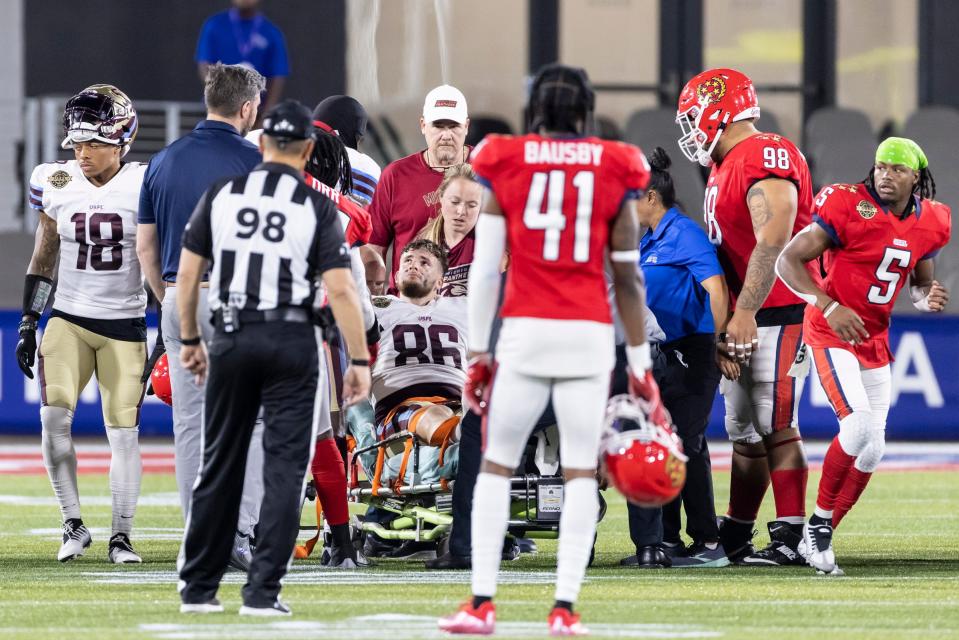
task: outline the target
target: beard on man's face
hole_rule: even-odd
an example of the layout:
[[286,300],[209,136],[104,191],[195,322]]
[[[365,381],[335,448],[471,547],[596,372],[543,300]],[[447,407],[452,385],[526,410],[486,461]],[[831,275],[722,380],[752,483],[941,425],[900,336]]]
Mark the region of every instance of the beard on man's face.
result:
[[432,292],[436,287],[436,283],[425,280],[406,279],[398,282],[398,287],[401,294],[410,298],[421,298],[426,296]]

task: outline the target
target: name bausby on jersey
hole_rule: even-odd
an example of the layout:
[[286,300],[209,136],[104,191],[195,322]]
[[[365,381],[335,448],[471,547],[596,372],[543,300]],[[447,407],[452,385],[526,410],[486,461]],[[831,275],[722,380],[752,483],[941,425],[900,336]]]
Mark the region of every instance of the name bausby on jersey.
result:
[[135,249],[137,214],[140,190],[146,166],[139,163],[124,163],[118,173],[105,185],[98,187],[87,180],[76,161],[39,164],[31,174],[29,201],[31,206],[56,221],[60,242],[60,253],[54,309],[76,316],[101,319],[139,318],[144,316],[147,298]]

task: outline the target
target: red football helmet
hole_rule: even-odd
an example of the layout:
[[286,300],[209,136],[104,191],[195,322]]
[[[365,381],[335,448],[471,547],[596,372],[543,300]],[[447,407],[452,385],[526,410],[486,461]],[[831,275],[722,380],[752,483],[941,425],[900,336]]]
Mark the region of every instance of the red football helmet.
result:
[[676,121],[683,132],[678,144],[687,159],[707,167],[713,165],[711,154],[723,132],[729,123],[751,118],[758,119],[760,114],[756,92],[752,82],[746,75],[733,69],[718,68],[702,72],[687,82],[679,97]]
[[167,353],[163,353],[157,361],[151,373],[151,386],[156,397],[166,404],[172,407],[172,390]]
[[648,420],[639,402],[628,395],[617,395],[610,399],[607,409],[603,441],[601,449],[608,477],[613,485],[631,502],[642,507],[657,507],[672,501],[680,492],[685,482],[687,457],[683,453],[679,438],[667,427],[654,424]]

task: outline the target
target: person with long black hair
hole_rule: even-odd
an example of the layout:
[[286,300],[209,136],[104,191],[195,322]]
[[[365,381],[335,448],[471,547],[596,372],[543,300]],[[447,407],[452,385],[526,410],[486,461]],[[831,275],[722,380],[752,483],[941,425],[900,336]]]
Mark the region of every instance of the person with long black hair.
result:
[[[705,432],[721,373],[732,379],[738,378],[739,368],[735,360],[717,351],[715,338],[724,331],[728,317],[729,297],[723,273],[714,248],[703,231],[680,211],[676,201],[673,180],[669,172],[671,160],[662,148],[657,147],[649,156],[651,175],[645,194],[637,203],[638,221],[648,229],[640,241],[640,263],[646,282],[647,304],[665,335],[663,341],[654,346],[654,375],[688,457],[686,483],[679,498],[661,508],[647,509],[628,505],[631,537],[637,549],[637,555],[625,558],[621,564],[650,568],[669,567],[721,567],[729,563],[718,536],[710,462]],[[680,505],[686,509],[687,521],[686,530],[692,541],[687,548],[680,539]]]

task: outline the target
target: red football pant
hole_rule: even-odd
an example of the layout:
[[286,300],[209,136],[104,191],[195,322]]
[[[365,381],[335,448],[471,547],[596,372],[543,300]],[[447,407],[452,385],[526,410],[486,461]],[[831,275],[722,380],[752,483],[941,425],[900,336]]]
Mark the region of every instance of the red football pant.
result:
[[321,503],[325,519],[330,526],[346,524],[349,519],[347,500],[347,486],[345,468],[341,455],[334,439],[330,437],[316,442],[311,468],[316,490],[317,496]]

